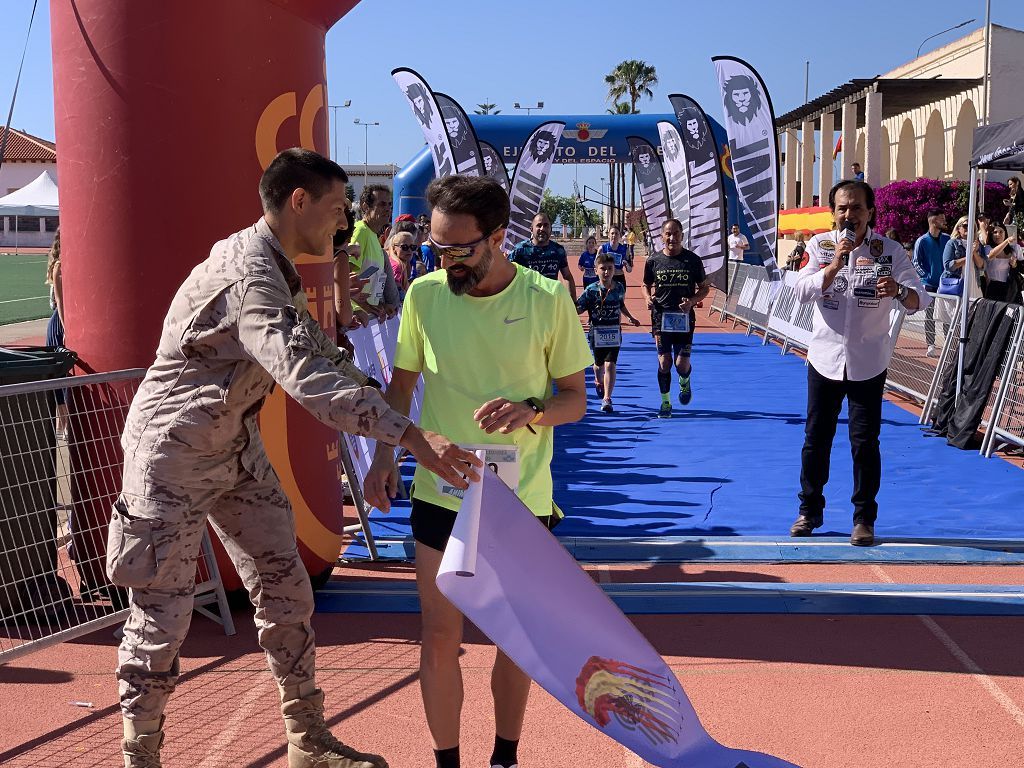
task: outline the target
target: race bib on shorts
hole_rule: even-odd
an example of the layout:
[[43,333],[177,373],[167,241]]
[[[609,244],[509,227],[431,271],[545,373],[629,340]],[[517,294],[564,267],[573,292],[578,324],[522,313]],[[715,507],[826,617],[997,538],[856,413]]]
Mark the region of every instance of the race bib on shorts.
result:
[[688,313],[678,312],[664,312],[661,318],[661,331],[668,333],[685,333],[690,331],[690,319]]
[[[520,472],[519,465],[518,446],[514,445],[475,444],[469,445],[459,444],[462,449],[472,452],[481,450],[485,452],[483,471],[492,471],[514,492],[518,492],[518,488]],[[454,487],[440,477],[436,477],[438,493],[460,499],[463,498],[465,491]]]
[[622,343],[622,339],[621,328],[617,326],[593,326],[594,348],[613,348],[620,347]]

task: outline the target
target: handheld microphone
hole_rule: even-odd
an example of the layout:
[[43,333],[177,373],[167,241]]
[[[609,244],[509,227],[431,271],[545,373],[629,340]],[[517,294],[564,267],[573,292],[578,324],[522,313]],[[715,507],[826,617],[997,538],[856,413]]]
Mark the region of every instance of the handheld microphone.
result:
[[[856,242],[856,232],[855,225],[848,220],[844,225],[843,229],[840,235],[840,241],[848,241],[852,244]],[[845,264],[849,261],[845,254],[843,257],[843,263]]]

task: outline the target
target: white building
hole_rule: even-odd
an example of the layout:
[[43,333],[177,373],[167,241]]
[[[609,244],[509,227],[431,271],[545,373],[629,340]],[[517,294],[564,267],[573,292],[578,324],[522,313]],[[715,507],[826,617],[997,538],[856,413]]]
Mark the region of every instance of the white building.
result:
[[850,177],[850,164],[860,162],[867,182],[876,187],[898,180],[911,180],[919,177],[966,180],[974,129],[984,123],[995,123],[1020,116],[1024,110],[1021,88],[1024,77],[1024,32],[993,24],[991,28],[989,83],[985,89],[985,38],[984,27],[878,77],[852,80],[776,119],[781,150],[785,153],[783,208],[810,207],[815,189],[827,191],[834,182],[832,157],[837,135],[842,135],[841,179]]
[[[57,179],[56,144],[12,128],[7,138],[3,162],[0,166],[0,198],[14,192],[35,180],[42,172],[47,171]],[[48,248],[52,243],[59,222],[57,217],[0,217],[0,249],[42,247]],[[0,127],[0,143],[3,132]]]

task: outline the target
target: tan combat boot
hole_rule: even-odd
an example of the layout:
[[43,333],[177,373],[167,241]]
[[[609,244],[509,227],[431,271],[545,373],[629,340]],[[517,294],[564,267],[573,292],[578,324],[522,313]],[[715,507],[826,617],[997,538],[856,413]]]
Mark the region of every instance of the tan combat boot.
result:
[[160,751],[164,737],[162,729],[164,721],[163,716],[158,720],[142,721],[125,718],[123,721],[124,737],[122,748],[125,768],[161,768]]
[[387,762],[380,756],[358,752],[335,738],[325,724],[323,713],[324,694],[311,680],[297,686],[281,687],[282,711],[285,722],[288,745],[288,768],[388,768]]

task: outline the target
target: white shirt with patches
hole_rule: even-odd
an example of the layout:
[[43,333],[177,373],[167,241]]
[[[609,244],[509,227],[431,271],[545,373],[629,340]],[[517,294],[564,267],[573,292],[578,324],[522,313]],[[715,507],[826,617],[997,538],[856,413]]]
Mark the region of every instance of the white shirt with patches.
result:
[[876,234],[869,228],[863,242],[849,254],[847,265],[838,272],[827,291],[822,290],[825,274],[823,270],[834,258],[840,232],[834,231],[814,236],[807,245],[808,263],[799,273],[796,289],[797,298],[802,303],[814,302],[813,329],[807,359],[819,374],[829,379],[861,381],[875,377],[887,369],[892,352],[890,311],[899,304],[895,298],[879,298],[874,294],[878,279],[887,275],[919,295],[919,309],[925,309],[931,301],[914,266],[900,243]]

